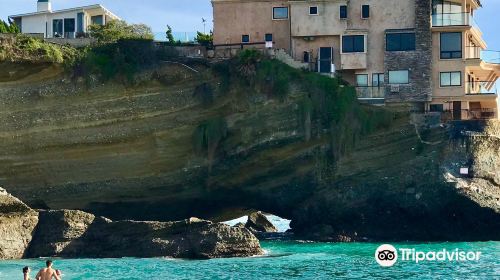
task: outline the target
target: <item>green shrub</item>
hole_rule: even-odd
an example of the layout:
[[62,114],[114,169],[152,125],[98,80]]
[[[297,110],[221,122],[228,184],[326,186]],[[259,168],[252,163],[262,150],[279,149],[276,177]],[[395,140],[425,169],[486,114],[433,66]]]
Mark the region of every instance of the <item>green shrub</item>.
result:
[[107,44],[116,42],[120,40],[128,39],[139,40],[153,40],[154,36],[151,30],[151,28],[143,24],[128,24],[124,21],[118,20],[108,21],[105,25],[90,25],[89,30],[90,36],[96,39],[101,44]]
[[226,120],[222,117],[214,117],[203,122],[198,125],[193,134],[192,138],[193,148],[196,154],[201,155],[206,155],[209,163],[208,169],[209,173],[211,172],[213,163],[219,144],[227,137],[227,133],[228,129]]

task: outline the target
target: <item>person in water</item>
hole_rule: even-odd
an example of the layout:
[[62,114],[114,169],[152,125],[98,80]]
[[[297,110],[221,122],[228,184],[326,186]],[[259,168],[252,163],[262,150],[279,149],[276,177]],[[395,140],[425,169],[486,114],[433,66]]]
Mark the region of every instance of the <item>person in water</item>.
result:
[[57,269],[54,271],[56,271],[56,275],[61,279],[62,279],[62,274],[61,270]]
[[52,262],[51,260],[47,260],[46,263],[46,268],[41,269],[36,276],[35,280],[52,280],[53,278],[57,280],[61,280],[61,278],[57,275],[56,270],[55,271],[52,267]]
[[23,273],[24,277],[23,280],[30,280],[30,276],[29,275],[31,271],[31,269],[27,266],[23,268]]

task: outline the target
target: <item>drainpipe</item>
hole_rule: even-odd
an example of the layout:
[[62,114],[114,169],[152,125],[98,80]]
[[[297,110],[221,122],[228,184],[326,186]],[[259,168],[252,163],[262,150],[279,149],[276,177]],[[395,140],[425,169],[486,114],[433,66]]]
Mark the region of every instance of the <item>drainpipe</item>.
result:
[[289,37],[289,51],[291,56],[294,57],[294,50],[292,48],[292,14],[291,5],[289,4]]

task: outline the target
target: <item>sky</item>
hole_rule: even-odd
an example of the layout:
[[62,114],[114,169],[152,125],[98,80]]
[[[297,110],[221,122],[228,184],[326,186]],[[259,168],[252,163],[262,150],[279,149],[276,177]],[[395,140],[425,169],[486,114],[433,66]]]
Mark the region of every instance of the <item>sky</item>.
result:
[[[175,32],[186,32],[203,31],[202,17],[207,19],[206,32],[212,28],[212,9],[210,0],[96,0],[52,0],[53,9],[61,9],[100,3],[119,16],[123,19],[131,23],[144,23],[152,27],[154,32],[164,32],[167,24],[171,26]],[[488,50],[496,50],[500,51],[500,31],[499,33],[500,19],[499,15],[500,9],[500,0],[480,0],[483,4],[483,8],[478,11],[475,17],[478,24],[483,32],[484,38],[488,45]],[[31,12],[36,10],[36,0],[0,0],[0,18],[6,20],[8,15]]]

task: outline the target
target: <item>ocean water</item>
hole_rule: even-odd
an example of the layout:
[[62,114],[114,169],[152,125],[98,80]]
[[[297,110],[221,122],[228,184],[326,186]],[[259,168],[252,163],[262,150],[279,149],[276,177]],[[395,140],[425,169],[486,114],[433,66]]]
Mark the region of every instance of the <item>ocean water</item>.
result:
[[[275,241],[261,243],[267,252],[266,256],[261,257],[203,260],[178,260],[162,258],[150,259],[135,259],[131,258],[115,259],[55,259],[55,267],[62,270],[64,279],[200,279],[300,279],[432,279],[500,279],[500,242],[448,243],[415,244],[411,243],[393,244],[396,248],[413,248],[424,251],[438,251],[444,249],[451,251],[458,249],[468,251],[481,251],[481,258],[477,261],[456,262],[434,261],[427,261],[419,263],[398,260],[393,267],[379,267],[374,258],[374,252],[380,244],[368,243],[317,243]],[[22,266],[29,265],[34,270],[44,266],[44,259],[9,261],[0,261],[0,279],[22,279]],[[30,276],[34,277],[35,272]]]

